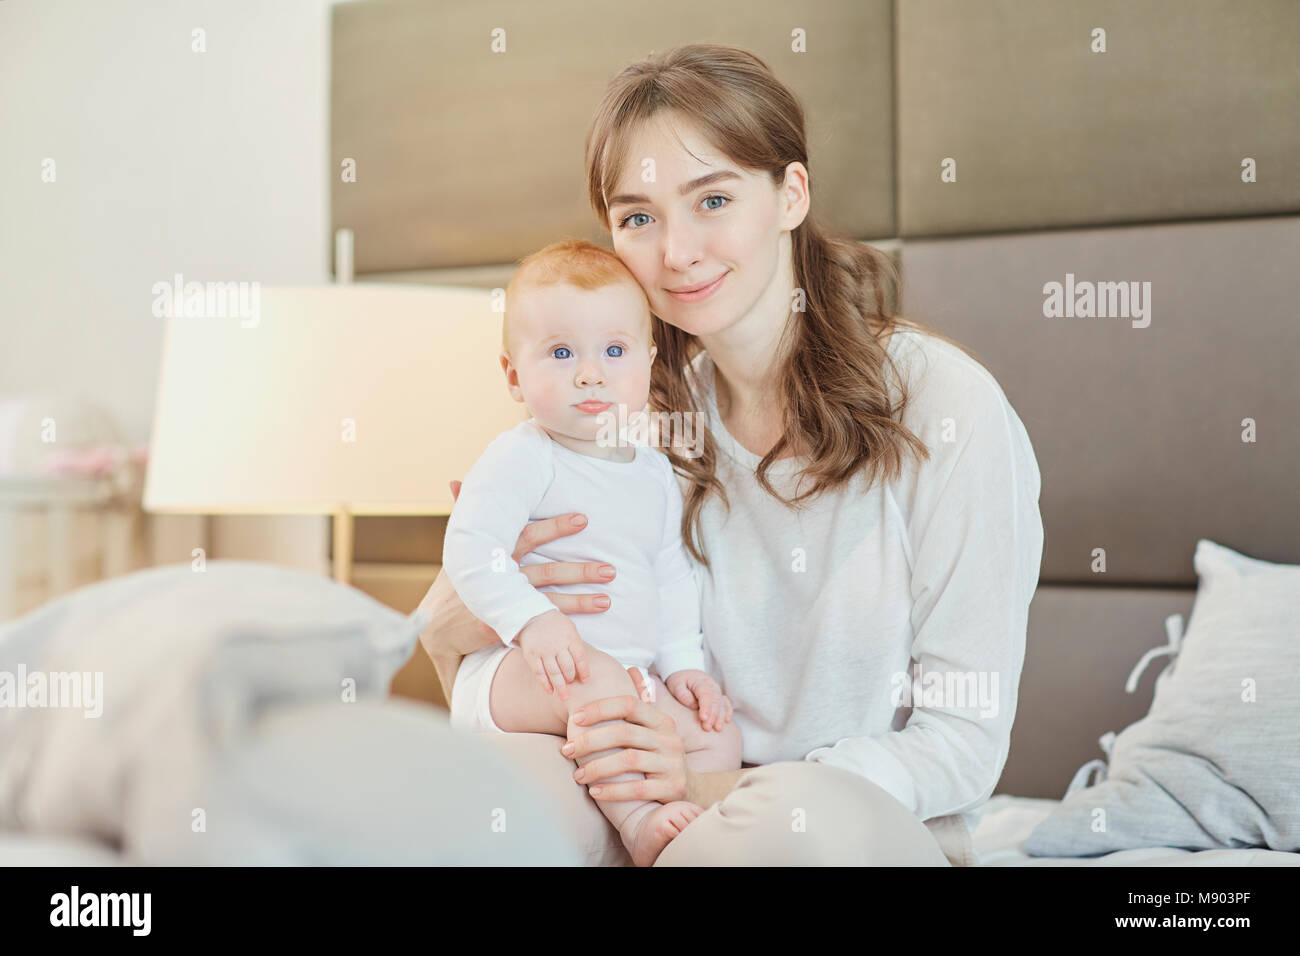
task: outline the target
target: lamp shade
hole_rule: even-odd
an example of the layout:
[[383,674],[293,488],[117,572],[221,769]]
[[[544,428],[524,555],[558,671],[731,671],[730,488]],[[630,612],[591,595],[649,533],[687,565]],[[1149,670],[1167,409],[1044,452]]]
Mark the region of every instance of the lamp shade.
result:
[[494,436],[529,417],[525,406],[510,399],[499,362],[501,321],[489,290],[409,285],[347,284],[315,287],[270,287],[254,292],[255,307],[238,318],[170,316],[167,322],[144,498],[145,509],[155,512],[321,514],[345,509],[355,514],[447,514],[453,502],[447,483],[463,476]]

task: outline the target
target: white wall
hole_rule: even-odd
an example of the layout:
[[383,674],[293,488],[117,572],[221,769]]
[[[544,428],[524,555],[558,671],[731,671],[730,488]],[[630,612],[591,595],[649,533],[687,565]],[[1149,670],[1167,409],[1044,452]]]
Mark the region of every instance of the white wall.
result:
[[[179,272],[189,281],[328,282],[329,0],[0,0],[0,395],[56,391],[75,391],[106,406],[131,444],[148,443],[163,321],[153,316],[151,286]],[[327,524],[316,518],[226,518],[217,520],[212,556],[260,558],[322,568]],[[187,560],[198,523],[181,519],[161,524],[161,560]],[[206,31],[206,53],[191,50],[196,27]],[[41,181],[44,159],[55,160],[56,182]]]

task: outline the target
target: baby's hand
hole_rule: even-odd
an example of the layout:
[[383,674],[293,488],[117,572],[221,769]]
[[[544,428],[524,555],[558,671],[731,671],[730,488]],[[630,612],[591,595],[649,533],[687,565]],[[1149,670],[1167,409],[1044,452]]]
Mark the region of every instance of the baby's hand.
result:
[[516,637],[531,670],[546,693],[558,693],[561,700],[568,700],[567,682],[585,681],[590,677],[585,651],[585,645],[572,621],[560,610],[556,609],[539,615],[528,622]]
[[717,683],[708,673],[698,670],[682,670],[669,675],[664,684],[677,700],[685,706],[697,710],[701,725],[706,730],[720,731],[724,723],[732,719],[732,705]]

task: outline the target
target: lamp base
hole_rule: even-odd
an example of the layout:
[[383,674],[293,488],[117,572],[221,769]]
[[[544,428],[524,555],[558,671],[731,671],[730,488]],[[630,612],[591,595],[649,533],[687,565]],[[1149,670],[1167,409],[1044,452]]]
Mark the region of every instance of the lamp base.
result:
[[333,565],[333,576],[336,581],[350,585],[352,573],[354,540],[354,514],[346,508],[340,508],[333,514],[333,541],[332,545]]

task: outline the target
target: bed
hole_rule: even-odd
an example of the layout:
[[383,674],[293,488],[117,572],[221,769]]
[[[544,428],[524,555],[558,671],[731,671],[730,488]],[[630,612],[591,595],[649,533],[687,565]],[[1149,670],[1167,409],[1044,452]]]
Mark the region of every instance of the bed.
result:
[[[0,673],[97,674],[114,695],[114,706],[9,706],[0,713],[0,862],[12,865],[223,864],[399,864],[514,863],[626,866],[630,862],[617,834],[572,775],[558,737],[543,734],[473,735],[452,731],[444,710],[389,696],[390,678],[413,651],[427,619],[420,609],[408,616],[323,576],[263,563],[214,560],[199,575],[186,563],[141,571],[71,592],[0,628]],[[1199,853],[1155,845],[1102,854],[1032,854],[1026,845],[1032,832],[1064,807],[1056,800],[1002,793],[989,801],[972,840],[980,865],[1296,865],[1300,854],[1259,849],[1211,849]],[[1286,755],[1261,739],[1268,777],[1282,780],[1282,818],[1295,813]],[[509,839],[487,826],[465,827],[463,821],[484,818],[485,807],[510,807]],[[1229,733],[1202,696],[1193,696],[1193,705],[1221,736]],[[1278,579],[1292,602],[1299,568],[1287,567]],[[1177,699],[1176,682],[1162,675],[1156,701]],[[1196,565],[1206,579],[1211,546],[1202,541]],[[1178,665],[1183,678],[1196,669],[1185,648]],[[1272,581],[1278,573],[1254,561],[1260,580]],[[1233,758],[1220,755],[1214,761],[1231,775]]]
[[[998,794],[990,800],[972,839],[981,866],[995,867],[1050,866],[1108,867],[1131,866],[1206,866],[1221,867],[1300,866],[1300,854],[1260,849],[1232,849],[1193,851],[1164,847],[1118,851],[1092,858],[1061,858],[1031,857],[1024,852],[1025,838],[1050,813],[1059,801]],[[90,867],[126,865],[122,855],[103,843],[77,839],[34,836],[10,831],[0,831],[0,867],[21,866],[53,866]]]

